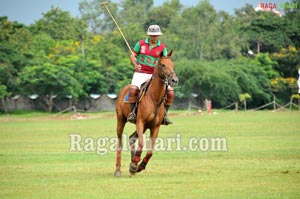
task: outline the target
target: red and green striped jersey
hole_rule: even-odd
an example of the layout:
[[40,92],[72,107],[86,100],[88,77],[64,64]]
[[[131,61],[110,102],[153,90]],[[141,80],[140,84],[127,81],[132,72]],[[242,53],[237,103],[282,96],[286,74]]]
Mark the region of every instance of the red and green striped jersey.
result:
[[135,72],[147,73],[148,74],[153,74],[154,70],[155,67],[162,53],[163,56],[167,56],[167,49],[165,45],[159,40],[155,46],[150,47],[150,40],[148,37],[147,39],[138,41],[132,50],[138,54],[137,59],[137,63],[141,65],[141,71],[137,71],[137,69]]

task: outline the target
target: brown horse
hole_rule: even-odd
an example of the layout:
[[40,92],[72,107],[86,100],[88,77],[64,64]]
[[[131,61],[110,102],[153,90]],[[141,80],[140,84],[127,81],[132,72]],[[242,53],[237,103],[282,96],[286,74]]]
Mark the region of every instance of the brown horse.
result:
[[[164,109],[164,103],[166,96],[167,86],[175,87],[178,83],[178,79],[174,71],[174,64],[170,58],[172,54],[171,50],[166,57],[161,56],[161,57],[155,68],[149,87],[141,100],[138,104],[136,124],[136,131],[130,136],[131,156],[131,162],[129,168],[130,173],[134,174],[145,169],[148,162],[151,157],[156,139],[158,135],[160,126],[165,114]],[[123,130],[130,112],[130,103],[125,102],[125,98],[129,91],[130,85],[126,85],[122,90],[119,95],[116,106],[117,122],[117,132],[118,142],[117,151],[115,176],[121,176],[121,161],[122,139]],[[143,134],[148,128],[150,132],[149,148],[146,155],[140,164],[139,162],[143,147]],[[138,138],[138,147],[135,151],[135,143]]]

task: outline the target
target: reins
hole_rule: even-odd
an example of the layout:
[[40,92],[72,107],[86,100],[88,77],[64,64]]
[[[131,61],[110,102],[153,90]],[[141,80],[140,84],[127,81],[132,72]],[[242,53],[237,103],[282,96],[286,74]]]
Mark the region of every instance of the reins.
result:
[[[154,99],[153,94],[149,91],[151,90],[146,91],[148,92],[150,96],[152,101],[157,107],[154,113],[156,116],[157,114],[157,112],[159,108],[163,103],[165,101],[167,94],[167,88],[169,84],[168,79],[169,81],[169,78],[176,72],[173,72],[167,75],[163,72],[165,71],[162,72],[164,77],[165,78],[163,78],[158,75],[156,71],[155,71],[151,79],[151,82],[153,78],[157,78],[158,79],[164,83],[164,94],[161,98],[159,102]],[[162,67],[159,61],[158,66],[158,67]]]

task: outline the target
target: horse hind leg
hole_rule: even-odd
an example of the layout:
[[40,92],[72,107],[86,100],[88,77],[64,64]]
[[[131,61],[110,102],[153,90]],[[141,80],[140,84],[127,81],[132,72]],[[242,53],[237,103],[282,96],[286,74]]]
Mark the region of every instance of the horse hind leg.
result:
[[119,177],[121,176],[121,159],[122,143],[122,136],[124,127],[126,122],[124,122],[120,120],[118,120],[117,125],[117,139],[118,139],[116,155],[116,168],[114,174],[114,176]]

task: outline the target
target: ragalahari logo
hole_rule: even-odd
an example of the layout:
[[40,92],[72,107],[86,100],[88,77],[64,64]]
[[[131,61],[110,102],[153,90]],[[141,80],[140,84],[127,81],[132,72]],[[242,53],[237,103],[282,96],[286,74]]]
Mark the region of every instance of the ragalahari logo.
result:
[[269,12],[270,11],[280,16],[282,16],[282,11],[287,10],[285,9],[292,10],[297,10],[298,6],[298,3],[293,3],[289,2],[281,3],[273,2],[269,1],[271,2],[262,2],[258,3],[258,6],[254,9],[257,11],[265,11]]

